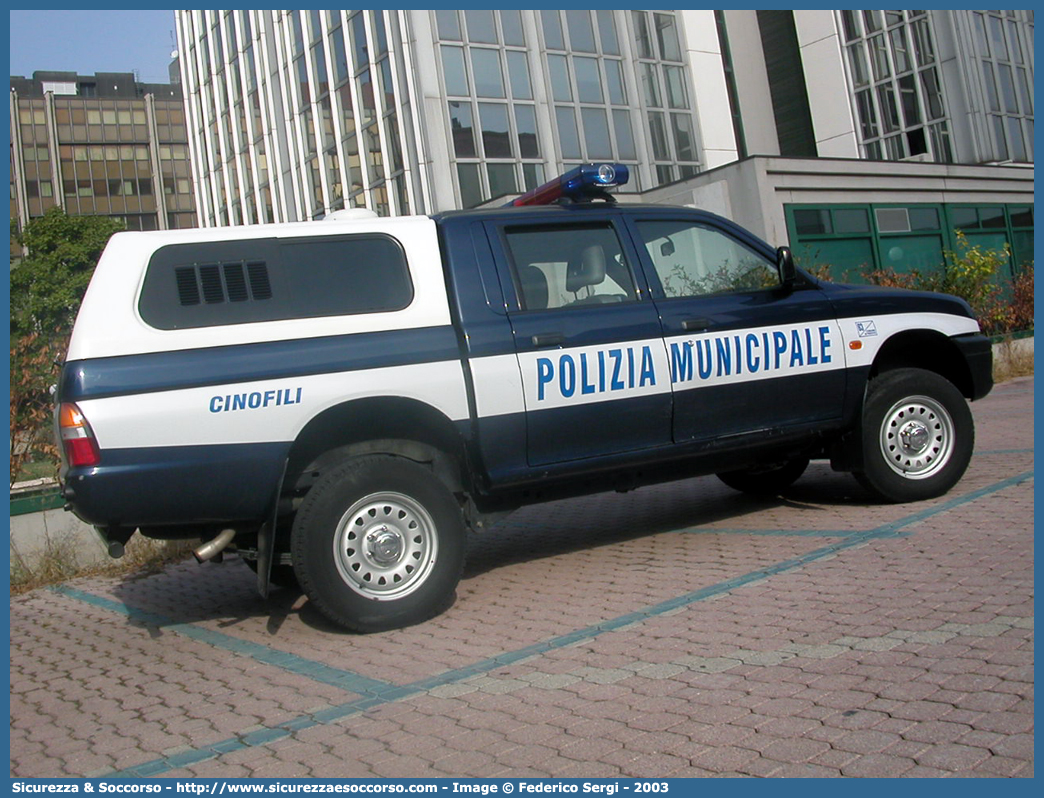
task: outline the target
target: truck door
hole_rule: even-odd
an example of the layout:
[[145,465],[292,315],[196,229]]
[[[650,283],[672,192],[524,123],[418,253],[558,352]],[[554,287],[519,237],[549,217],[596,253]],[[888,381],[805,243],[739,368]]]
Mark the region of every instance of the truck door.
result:
[[710,216],[638,215],[627,219],[661,316],[674,394],[673,440],[680,442],[779,430],[840,419],[845,380],[843,342],[830,304],[816,286],[800,277],[792,290],[783,286],[773,251],[741,229]]
[[527,460],[532,467],[634,451],[671,443],[672,404],[667,358],[656,308],[649,298],[647,283],[638,281],[615,224],[608,220],[558,220],[523,224],[491,224],[490,239],[496,249],[506,296],[515,293],[508,310],[524,392],[527,432]]

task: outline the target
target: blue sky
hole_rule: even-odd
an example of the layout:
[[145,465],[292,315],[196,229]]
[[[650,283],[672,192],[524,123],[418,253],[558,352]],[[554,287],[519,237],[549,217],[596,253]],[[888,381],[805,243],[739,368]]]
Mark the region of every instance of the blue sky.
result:
[[142,82],[169,82],[168,67],[171,51],[175,48],[174,11],[168,10],[10,10],[10,74],[30,77],[37,70],[75,71],[85,75],[100,72],[138,72]]

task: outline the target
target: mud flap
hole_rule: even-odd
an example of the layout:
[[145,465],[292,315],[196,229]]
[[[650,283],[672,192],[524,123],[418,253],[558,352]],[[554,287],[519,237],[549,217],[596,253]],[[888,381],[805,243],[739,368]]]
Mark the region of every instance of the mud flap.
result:
[[267,599],[270,589],[270,577],[275,554],[275,547],[277,520],[279,501],[286,472],[288,461],[284,461],[282,472],[272,504],[271,518],[262,525],[257,534],[257,587],[261,597]]
[[274,551],[275,537],[273,527],[270,522],[266,522],[260,528],[257,535],[257,587],[262,598],[267,598],[270,590],[270,577]]

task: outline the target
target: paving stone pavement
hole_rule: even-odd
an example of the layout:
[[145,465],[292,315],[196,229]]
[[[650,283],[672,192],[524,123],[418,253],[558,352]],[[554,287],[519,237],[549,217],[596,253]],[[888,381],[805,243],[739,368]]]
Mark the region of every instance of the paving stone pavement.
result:
[[221,565],[176,564],[155,575],[82,579],[11,599],[11,772],[13,776],[358,777],[1033,776],[1033,379],[1002,383],[973,409],[977,423],[976,454],[964,479],[947,497],[914,505],[876,505],[851,478],[817,462],[781,499],[758,500],[731,491],[713,477],[526,508],[469,542],[469,563],[454,606],[438,619],[408,629],[363,637],[334,630],[298,594],[279,590],[266,602],[255,594],[253,573],[231,556]]

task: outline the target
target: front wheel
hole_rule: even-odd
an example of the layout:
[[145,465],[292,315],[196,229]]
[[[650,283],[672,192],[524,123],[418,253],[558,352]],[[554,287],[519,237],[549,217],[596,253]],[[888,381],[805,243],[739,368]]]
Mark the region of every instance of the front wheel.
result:
[[323,615],[344,628],[362,632],[381,631],[419,623],[445,610],[451,604],[464,564],[465,536],[462,514],[454,497],[431,471],[414,462],[391,456],[370,456],[347,461],[326,474],[308,492],[296,514],[291,537],[294,568],[302,588]]
[[947,492],[960,480],[969,464],[974,444],[974,424],[971,412],[965,399],[952,383],[935,373],[913,368],[886,372],[870,381],[864,408],[861,430],[861,468],[854,473],[859,482],[880,499],[891,502],[907,502],[934,498]]

